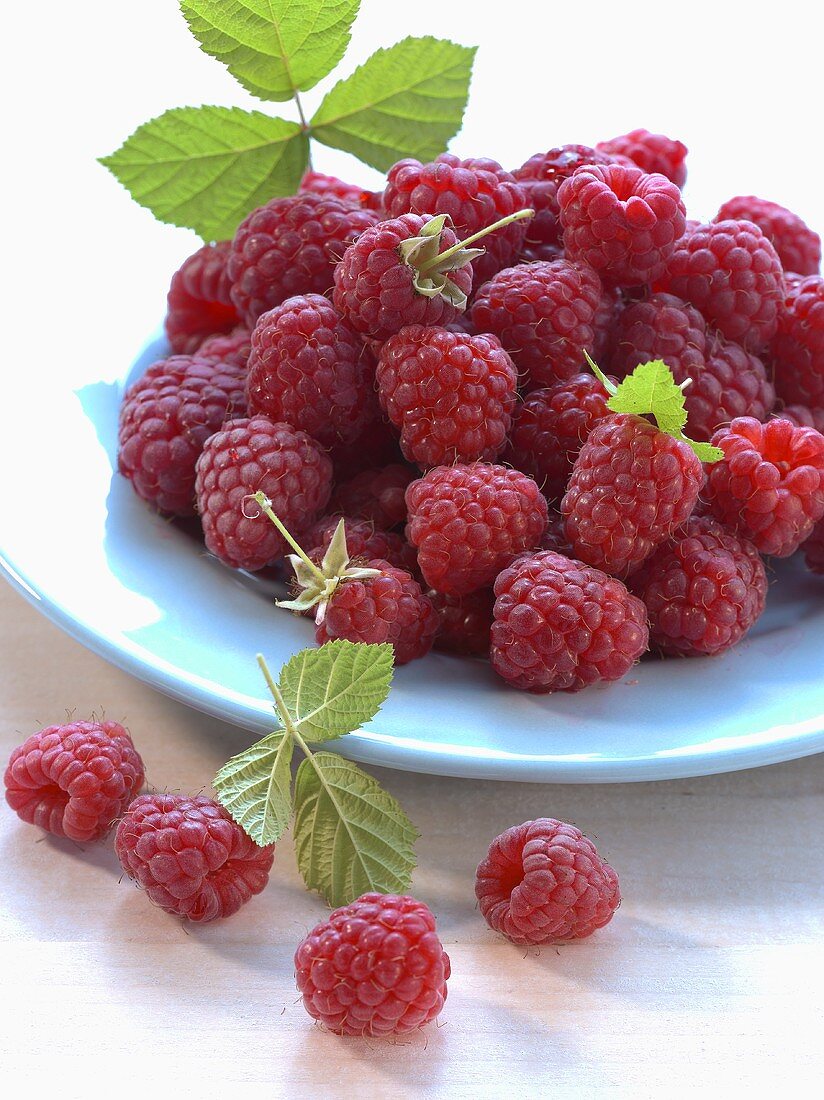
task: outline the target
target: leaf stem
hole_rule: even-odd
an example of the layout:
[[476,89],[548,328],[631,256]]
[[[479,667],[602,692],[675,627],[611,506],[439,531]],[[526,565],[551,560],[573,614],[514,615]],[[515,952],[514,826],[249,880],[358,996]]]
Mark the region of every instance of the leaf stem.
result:
[[[307,136],[307,140],[311,135],[311,129],[304,112],[301,99],[298,91],[294,88],[293,96],[298,111],[299,119],[303,131]],[[310,172],[313,168],[311,142],[307,141],[307,166]]]
[[495,231],[517,221],[534,216],[534,209],[523,209],[505,217],[458,242],[445,251],[438,254],[429,262],[421,265],[418,269],[421,274],[432,268],[440,265],[443,261],[467,246]]
[[273,523],[296,553],[324,586],[326,583],[326,577],[295,540],[274,512],[269,499],[261,490],[251,495],[261,509]]
[[278,713],[289,736],[306,752],[305,743],[295,729],[293,721],[279,688],[273,678],[263,655],[259,653],[255,657],[275,702]]

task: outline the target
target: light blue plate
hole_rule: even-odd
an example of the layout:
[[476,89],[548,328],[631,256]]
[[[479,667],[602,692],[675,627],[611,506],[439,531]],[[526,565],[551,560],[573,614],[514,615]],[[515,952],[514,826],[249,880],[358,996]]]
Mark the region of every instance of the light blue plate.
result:
[[[0,562],[11,580],[44,614],[91,649],[155,687],[206,712],[262,735],[273,727],[273,714],[254,659],[261,650],[275,671],[290,655],[313,642],[312,624],[272,607],[272,586],[222,567],[180,530],[149,512],[115,470],[117,412],[125,380],[102,381],[91,363],[76,365],[68,383],[44,386],[33,379],[14,378],[7,408],[38,409],[36,417],[6,417],[0,440],[0,467],[5,481]],[[532,781],[603,782],[673,778],[739,769],[808,755],[824,749],[824,579],[811,577],[793,560],[776,568],[766,613],[748,640],[720,658],[642,662],[623,682],[573,695],[538,697],[506,688],[485,662],[434,654],[398,670],[389,700],[372,725],[338,743],[344,754],[363,762],[437,774]],[[164,352],[162,343],[149,344],[129,373],[134,376]]]

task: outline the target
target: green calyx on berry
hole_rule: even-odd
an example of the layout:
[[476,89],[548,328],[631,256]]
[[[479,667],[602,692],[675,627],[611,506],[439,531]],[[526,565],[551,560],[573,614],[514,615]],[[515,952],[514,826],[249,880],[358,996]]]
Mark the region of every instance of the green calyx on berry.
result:
[[401,242],[398,248],[402,261],[413,270],[413,286],[418,293],[431,298],[441,295],[458,310],[464,310],[467,305],[467,296],[447,274],[464,266],[483,254],[485,249],[466,247],[491,233],[515,221],[534,216],[534,210],[524,209],[500,220],[441,252],[441,236],[444,226],[452,221],[447,214],[443,214],[432,217],[421,230],[419,235]]
[[322,622],[329,602],[340,585],[347,580],[362,580],[379,576],[381,570],[351,565],[347,547],[344,520],[339,521],[320,566],[314,563],[291,535],[272,509],[272,502],[263,492],[259,491],[251,496],[295,551],[288,559],[294,571],[298,594],[292,600],[276,601],[277,606],[301,613],[316,607],[316,622]]
[[664,361],[660,359],[640,364],[617,386],[606,377],[588,353],[584,351],[588,364],[609,394],[607,405],[613,412],[653,417],[659,430],[688,445],[702,462],[715,463],[724,457],[724,451],[707,443],[695,441],[686,436],[683,431],[687,421],[684,392],[692,380],[688,378],[680,385],[676,383],[671,371]]

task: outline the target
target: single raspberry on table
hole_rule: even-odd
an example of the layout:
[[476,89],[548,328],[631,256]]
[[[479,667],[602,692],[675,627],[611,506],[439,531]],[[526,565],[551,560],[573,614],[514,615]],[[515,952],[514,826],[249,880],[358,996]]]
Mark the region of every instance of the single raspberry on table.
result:
[[4,776],[6,801],[23,821],[79,843],[101,839],[144,783],[144,764],[135,748],[128,730],[115,721],[79,721],[50,726],[33,734],[12,752]]
[[308,1014],[337,1034],[377,1037],[410,1032],[433,1020],[441,1011],[447,995],[447,981],[450,976],[450,961],[438,936],[434,917],[427,905],[410,897],[368,892],[349,905],[336,909],[301,941],[295,953],[296,982]]
[[414,576],[417,571],[417,559],[414,548],[398,533],[382,530],[369,521],[333,515],[327,515],[318,520],[301,536],[309,556],[314,560],[320,560],[328,548],[340,520],[344,518],[346,540],[350,558],[354,560],[382,559]]
[[292,296],[311,293],[324,294],[332,288],[334,267],[354,239],[378,221],[378,215],[371,211],[357,208],[336,198],[304,192],[296,195],[273,199],[250,213],[240,225],[232,242],[227,267],[232,300],[243,321],[252,328],[260,315]]
[[779,314],[784,294],[783,273],[780,260],[773,246],[757,225],[747,221],[726,220],[692,228],[676,245],[663,271],[657,279],[655,289],[671,293],[689,302],[701,312],[707,322],[724,336],[755,352],[767,345],[777,331]]
[[119,823],[115,838],[115,851],[126,874],[145,890],[152,902],[167,912],[195,922],[204,922],[231,916],[266,886],[274,858],[274,845],[259,847],[230,816],[220,804],[205,796],[190,797],[168,794],[144,794],[134,800]]
[[252,332],[246,391],[250,416],[264,415],[275,421],[284,421],[305,432],[325,447],[354,442],[379,415],[374,393],[374,361],[354,332],[347,326],[331,303],[321,295],[307,294],[291,298],[261,316]]
[[603,294],[600,279],[590,267],[564,258],[550,263],[521,264],[501,271],[480,289],[472,303],[472,321],[477,331],[496,335],[522,375],[522,388],[527,390],[568,379],[579,372],[584,364],[583,350],[594,352],[598,337],[596,327]]
[[754,544],[760,553],[787,558],[810,535],[815,525],[824,515],[824,436],[812,428],[798,427],[784,419],[776,418],[762,424],[752,418],[744,417],[733,420],[729,427],[720,429],[711,441],[724,452],[724,458],[709,468],[706,496],[711,512],[723,523]]
[[207,441],[197,465],[196,493],[207,549],[222,561],[233,567],[256,571],[285,554],[288,543],[274,527],[261,521],[254,506],[249,507],[248,497],[259,490],[266,494],[285,523],[299,531],[311,525],[328,502],[331,491],[332,468],[330,460],[318,444],[305,433],[283,423],[274,423],[263,416],[229,421]]
[[471,336],[434,327],[408,326],[383,343],[377,364],[376,379],[380,404],[400,434],[401,447],[406,459],[425,468],[457,462],[491,461],[498,457],[506,443],[516,402],[517,378],[515,367],[495,335]]
[[525,240],[521,255],[521,259],[526,259],[525,253],[529,253],[531,258],[546,258],[536,253],[543,246],[561,246],[562,240],[557,193],[561,184],[581,165],[613,163],[609,155],[583,145],[570,144],[553,148],[545,153],[538,153],[529,158],[520,168],[514,170],[513,175],[524,190],[527,205],[535,210],[535,217],[527,223]]
[[661,134],[651,133],[642,127],[623,135],[598,143],[596,149],[603,154],[621,155],[627,157],[645,172],[662,174],[681,189],[686,182],[687,170],[685,162],[688,150],[684,143]]
[[490,643],[490,633],[493,616],[494,595],[491,588],[483,588],[462,596],[448,595],[431,588],[425,593],[433,604],[440,620],[440,624],[434,646],[436,650],[468,656],[480,656],[488,654]]
[[808,427],[813,428],[824,435],[824,407],[811,408],[801,405],[787,405],[774,415],[787,420],[799,427]]
[[428,585],[446,594],[463,595],[491,585],[498,573],[519,554],[537,547],[547,522],[547,504],[534,480],[519,471],[499,465],[475,463],[436,467],[408,487],[406,497],[409,513],[406,538],[418,549],[418,565]]
[[336,487],[330,505],[331,511],[372,522],[378,528],[389,530],[405,522],[407,517],[406,490],[410,483],[416,479],[417,471],[411,466],[396,463],[382,467],[364,470],[347,481],[339,483]]
[[824,575],[824,518],[815,525],[810,536],[803,542],[801,547],[807,568],[815,574]]
[[194,356],[180,355],[156,362],[126,390],[119,413],[118,466],[120,473],[130,480],[136,493],[161,512],[182,516],[194,514],[195,465],[207,440],[227,419],[246,413],[245,369],[232,363]]
[[812,409],[824,409],[824,278],[810,275],[789,288],[779,317],[778,330],[770,349],[777,394],[787,403],[805,405]]
[[716,655],[735,645],[751,628],[763,612],[767,593],[767,578],[762,559],[753,545],[710,517],[691,517],[673,539],[657,549],[629,580],[630,589],[645,603],[650,623],[650,644],[665,654],[679,656]]
[[723,204],[714,220],[745,220],[757,225],[773,245],[785,270],[802,276],[818,274],[821,261],[821,239],[800,217],[779,204],[753,196],[736,196]]
[[235,364],[245,369],[247,365],[251,347],[251,331],[243,325],[238,325],[231,332],[214,334],[207,337],[198,347],[196,355],[200,358],[209,358]]
[[617,875],[598,853],[593,843],[575,826],[549,818],[539,818],[508,829],[492,841],[488,853],[476,870],[475,891],[482,915],[491,928],[518,945],[535,945],[585,938],[610,922],[621,900]]
[[490,655],[493,669],[512,686],[535,693],[576,692],[596,682],[619,680],[648,648],[647,614],[642,602],[630,593],[622,582],[580,562],[549,550],[522,555],[498,575],[494,585],[495,599]]
[[[397,163],[389,170],[383,205],[392,219],[407,214],[447,214],[458,236],[463,239],[528,206],[524,190],[511,174],[494,161],[487,159],[461,159],[446,152],[427,165],[410,158]],[[523,244],[526,230],[523,222],[514,222],[497,230],[484,241],[485,253],[473,261],[475,286],[479,286],[496,272],[515,262]]]
[[595,424],[611,413],[607,406],[608,394],[600,380],[590,373],[581,373],[545,388],[532,391],[518,408],[505,460],[534,479],[548,500],[560,500],[564,493],[576,456]]
[[662,274],[685,230],[686,214],[678,187],[660,173],[647,174],[640,169],[617,164],[579,167],[559,188],[558,195],[565,253],[568,259],[587,263],[608,281],[618,285],[631,287],[652,282]]
[[165,331],[173,352],[188,354],[195,352],[205,337],[220,333],[229,333],[238,323],[238,315],[230,295],[230,285],[227,270],[230,242],[226,241],[215,244],[206,244],[185,260],[172,279],[167,297],[167,315],[165,321]]
[[302,192],[309,192],[327,197],[334,197],[355,206],[382,212],[383,193],[371,191],[343,181],[336,177],[309,170],[303,176],[299,189]]

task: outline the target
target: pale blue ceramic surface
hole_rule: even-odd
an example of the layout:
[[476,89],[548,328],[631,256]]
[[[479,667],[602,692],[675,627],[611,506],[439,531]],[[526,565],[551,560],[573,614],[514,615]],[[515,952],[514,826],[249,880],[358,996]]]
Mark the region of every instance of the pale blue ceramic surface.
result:
[[[272,714],[254,658],[263,651],[273,669],[313,639],[312,625],[272,606],[272,590],[264,583],[229,571],[207,556],[189,536],[150,512],[114,471],[118,406],[124,385],[114,365],[106,382],[91,359],[88,368],[76,363],[68,381],[38,386],[34,380],[15,379],[17,408],[38,408],[36,440],[30,418],[8,417],[0,441],[0,464],[4,481],[0,562],[13,583],[47,616],[93,650],[157,688],[200,709],[261,734],[272,728]],[[485,662],[434,655],[398,670],[388,703],[370,727],[341,741],[340,750],[360,761],[432,773],[534,781],[604,782],[692,776],[748,767],[811,754],[824,749],[824,578],[813,578],[792,560],[776,568],[766,614],[749,639],[722,658],[642,662],[624,682],[574,695],[536,697],[506,688]],[[149,346],[129,373],[133,376],[164,351],[160,343]]]

